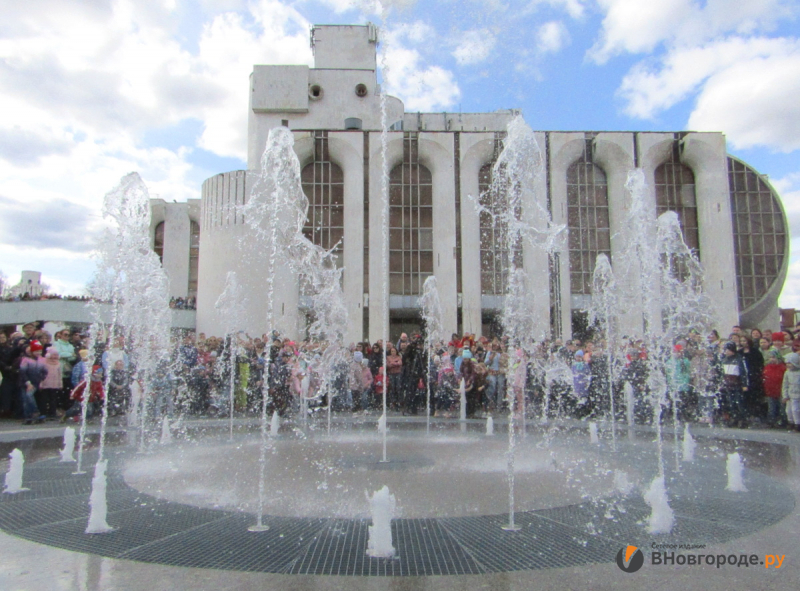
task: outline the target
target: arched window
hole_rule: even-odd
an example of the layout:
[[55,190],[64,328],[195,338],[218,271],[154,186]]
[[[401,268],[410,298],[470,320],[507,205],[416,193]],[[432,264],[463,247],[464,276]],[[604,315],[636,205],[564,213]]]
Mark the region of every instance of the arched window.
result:
[[404,138],[404,154],[403,163],[395,167],[390,174],[389,249],[389,267],[390,293],[396,295],[419,295],[422,290],[422,285],[427,277],[433,274],[433,252],[432,177],[430,171],[418,161],[418,139],[416,133],[405,133]]
[[342,266],[342,259],[344,224],[344,189],[343,174],[341,168],[330,160],[328,145],[328,131],[316,131],[314,141],[314,160],[302,169],[301,178],[302,186],[309,203],[306,223],[303,229],[304,235],[313,243],[327,250],[334,249],[337,265]]
[[159,261],[163,264],[164,241],[165,223],[161,222],[155,227],[153,249],[156,254],[159,258]]
[[735,260],[740,313],[757,303],[768,291],[780,274],[786,254],[787,230],[778,197],[754,169],[734,158],[728,156],[729,183],[733,225]]
[[597,256],[602,253],[610,257],[610,234],[607,179],[604,171],[591,161],[591,148],[588,144],[583,157],[571,165],[567,171],[568,235],[571,294],[591,295],[592,291],[592,282]]
[[198,223],[192,220],[190,223],[190,238],[189,263],[188,297],[197,297],[198,285],[199,259],[200,233],[200,227]]
[[[480,232],[481,294],[500,295],[507,293],[508,270],[511,265],[507,232],[508,226],[502,215],[506,213],[508,206],[507,195],[492,189],[492,174],[494,162],[484,164],[479,173],[479,189],[481,210],[479,218]],[[513,263],[515,267],[523,267],[523,257],[521,240],[518,240],[513,249]],[[494,161],[502,150],[502,138],[495,138]],[[519,218],[522,211],[516,211],[515,216]]]
[[681,163],[677,146],[670,159],[655,169],[655,186],[657,217],[668,211],[673,211],[677,213],[685,243],[699,259],[699,234],[694,175],[691,169]]

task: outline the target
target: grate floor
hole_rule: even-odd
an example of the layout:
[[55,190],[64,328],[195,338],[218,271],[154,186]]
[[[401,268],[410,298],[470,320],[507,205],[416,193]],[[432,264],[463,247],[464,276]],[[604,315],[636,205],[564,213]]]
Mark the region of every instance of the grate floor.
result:
[[[359,576],[419,576],[473,574],[562,567],[613,561],[619,548],[628,544],[644,546],[654,538],[696,543],[724,542],[772,525],[794,510],[794,497],[784,484],[766,476],[749,474],[747,493],[724,492],[724,483],[700,480],[693,492],[684,480],[669,500],[676,516],[676,526],[670,536],[652,536],[644,530],[650,510],[639,495],[610,497],[584,503],[515,514],[519,532],[503,531],[508,515],[392,520],[396,556],[390,560],[366,556],[369,520],[319,519],[264,516],[268,531],[253,534],[246,529],[256,521],[253,515],[181,505],[140,493],[126,486],[112,455],[107,483],[108,523],[116,529],[109,534],[86,535],[92,474],[72,475],[75,465],[51,460],[35,462],[25,467],[24,484],[32,490],[16,494],[0,494],[0,528],[16,536],[64,549],[165,565],[274,573]],[[85,458],[87,467],[95,463],[91,450]]]

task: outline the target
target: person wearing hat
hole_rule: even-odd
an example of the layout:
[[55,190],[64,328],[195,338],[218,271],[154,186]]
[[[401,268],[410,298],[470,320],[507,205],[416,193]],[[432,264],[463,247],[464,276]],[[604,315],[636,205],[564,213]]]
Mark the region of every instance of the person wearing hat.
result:
[[767,418],[768,424],[772,427],[778,426],[779,422],[782,418],[783,412],[781,412],[780,402],[784,375],[787,369],[782,357],[776,348],[769,348],[766,353],[766,361],[763,371],[763,383],[764,399],[767,403]]
[[772,335],[772,341],[773,347],[775,347],[781,355],[781,356],[785,358],[785,356],[792,352],[792,346],[787,341],[786,336],[784,332],[773,332]]
[[723,346],[722,369],[723,378],[720,390],[719,409],[722,421],[728,427],[745,426],[745,417],[744,396],[748,389],[747,375],[743,360],[737,350],[737,345],[730,341]]
[[33,340],[25,350],[25,354],[20,362],[19,373],[20,396],[25,424],[30,424],[35,421],[42,421],[45,417],[40,412],[36,403],[35,394],[48,373],[42,354],[43,347],[39,341]]

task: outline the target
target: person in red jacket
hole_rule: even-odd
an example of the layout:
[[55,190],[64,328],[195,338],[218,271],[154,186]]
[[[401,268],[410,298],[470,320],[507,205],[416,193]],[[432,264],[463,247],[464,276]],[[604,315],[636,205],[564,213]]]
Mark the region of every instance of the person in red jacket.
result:
[[91,376],[88,380],[84,379],[74,388],[70,396],[74,402],[62,418],[62,423],[71,417],[76,422],[81,421],[82,405],[83,398],[88,385],[89,390],[89,397],[87,403],[87,411],[86,418],[89,419],[100,409],[104,399],[104,388],[103,384],[104,376],[103,368],[101,364],[94,364]]
[[765,399],[768,405],[768,411],[767,420],[771,426],[778,426],[781,419],[781,406],[780,402],[783,378],[786,371],[786,366],[778,350],[774,348],[767,350],[767,359],[763,371],[763,387]]

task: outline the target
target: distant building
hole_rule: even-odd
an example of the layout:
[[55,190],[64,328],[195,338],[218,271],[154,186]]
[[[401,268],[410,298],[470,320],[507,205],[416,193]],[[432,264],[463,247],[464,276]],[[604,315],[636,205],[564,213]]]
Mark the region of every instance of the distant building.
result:
[[41,272],[35,271],[21,271],[21,279],[19,283],[9,288],[9,296],[15,298],[37,298],[46,293],[49,287],[41,282]]
[[[245,290],[250,333],[255,336],[274,328],[299,337],[308,319],[296,284],[282,264],[275,269],[278,288],[270,320],[263,295],[269,265],[243,263],[234,245],[251,238],[236,207],[248,200],[270,129],[283,125],[294,131],[295,149],[302,166],[302,183],[310,203],[306,235],[327,249],[341,241],[340,263],[344,266],[343,287],[350,317],[348,341],[385,338],[420,326],[417,297],[426,276],[436,275],[447,332],[489,333],[503,303],[503,272],[497,265],[499,244],[467,198],[485,190],[508,123],[518,113],[512,110],[489,113],[406,113],[402,101],[388,96],[390,195],[389,265],[388,294],[381,276],[381,106],[376,74],[377,30],[372,26],[314,26],[311,37],[316,66],[256,65],[251,76],[248,134],[248,170],[221,173],[203,182],[201,199],[178,204],[153,200],[153,240],[170,277],[172,297],[197,296],[197,329],[208,334],[222,334],[224,325],[215,307],[228,271],[236,270]],[[521,256],[532,285],[540,332],[567,338],[584,325],[591,296],[591,278],[597,254],[606,253],[614,265],[629,230],[624,225],[627,192],[623,187],[629,170],[638,167],[645,171],[653,217],[669,209],[678,212],[686,244],[695,249],[705,269],[705,290],[715,304],[722,332],[734,325],[778,327],[777,299],[786,276],[789,259],[788,224],[779,198],[765,177],[728,153],[723,133],[667,132],[539,132],[535,133],[545,161],[537,192],[540,205],[548,208],[555,222],[568,225],[569,242],[552,259],[524,245]],[[633,334],[642,332],[641,309],[625,309],[622,330]],[[388,297],[389,316],[384,318],[382,304]]]

